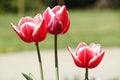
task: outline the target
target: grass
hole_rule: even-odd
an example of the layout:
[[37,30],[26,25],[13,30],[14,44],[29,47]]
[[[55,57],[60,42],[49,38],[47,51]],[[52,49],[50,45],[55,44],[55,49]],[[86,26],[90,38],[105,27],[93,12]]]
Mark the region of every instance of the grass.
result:
[[69,31],[71,36],[75,35],[76,36],[73,41],[74,41],[74,44],[76,41],[78,45],[79,41],[84,41],[88,43],[93,42],[100,43],[104,46],[120,46],[120,36],[119,38],[120,30],[119,32],[120,26],[120,11],[96,11],[92,10],[94,11],[77,11],[71,12],[72,16],[71,14],[71,30]]
[[[59,38],[58,44],[59,48],[66,48],[68,45],[74,48],[81,42],[83,41],[89,44],[90,43],[92,42],[99,43],[104,47],[111,47],[115,46],[119,47],[120,45],[120,11],[116,10],[71,10],[69,11],[70,15],[71,25],[69,31],[64,35],[59,35],[58,40]],[[34,44],[29,44],[22,41],[11,28],[10,26],[10,22],[13,22],[16,26],[20,18],[16,15],[14,14],[8,14],[6,15],[0,15],[0,51],[1,53],[8,52],[28,50],[34,50]],[[53,36],[48,34],[46,40],[43,42],[42,42],[39,44],[41,49],[52,49],[53,47],[53,42],[54,38]],[[34,16],[33,14],[29,14],[30,16]]]

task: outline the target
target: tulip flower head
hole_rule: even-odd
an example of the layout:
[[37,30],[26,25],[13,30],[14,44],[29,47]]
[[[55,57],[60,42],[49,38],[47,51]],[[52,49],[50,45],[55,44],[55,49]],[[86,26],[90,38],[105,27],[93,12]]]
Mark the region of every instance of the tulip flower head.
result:
[[100,63],[103,58],[104,54],[104,52],[101,48],[99,44],[97,44],[91,43],[88,47],[86,43],[82,42],[81,42],[76,49],[76,54],[75,54],[72,52],[70,47],[68,47],[68,50],[72,56],[73,59],[75,63],[78,67],[85,68],[94,68]]
[[55,35],[60,34],[65,34],[68,30],[70,25],[70,21],[68,12],[65,5],[64,6],[60,7],[62,6],[56,6],[52,9],[48,7],[45,11],[43,17],[44,15],[45,21],[47,25],[48,32]]
[[42,17],[41,14],[37,14],[34,18],[30,17],[26,17],[22,18],[21,19],[19,22],[17,28],[12,22],[11,25],[12,29],[14,30],[23,41],[28,43],[37,42],[35,43],[42,41],[46,38],[47,31],[47,27],[46,26],[45,21]]

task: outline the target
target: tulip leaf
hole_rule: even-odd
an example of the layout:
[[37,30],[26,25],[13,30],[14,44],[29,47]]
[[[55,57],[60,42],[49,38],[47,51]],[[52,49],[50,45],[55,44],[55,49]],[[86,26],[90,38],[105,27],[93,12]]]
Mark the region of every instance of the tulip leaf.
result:
[[28,75],[24,73],[21,74],[27,79],[25,80],[36,80],[34,76],[30,73],[28,74],[30,75]]

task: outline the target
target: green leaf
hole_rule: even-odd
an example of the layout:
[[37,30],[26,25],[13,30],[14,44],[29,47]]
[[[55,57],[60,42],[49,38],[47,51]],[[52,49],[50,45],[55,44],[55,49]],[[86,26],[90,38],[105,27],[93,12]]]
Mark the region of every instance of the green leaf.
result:
[[30,73],[29,72],[29,76],[34,80],[36,80],[34,76]]
[[30,75],[28,75],[24,73],[21,74],[27,79],[25,80],[36,80],[34,76],[30,73],[28,74]]

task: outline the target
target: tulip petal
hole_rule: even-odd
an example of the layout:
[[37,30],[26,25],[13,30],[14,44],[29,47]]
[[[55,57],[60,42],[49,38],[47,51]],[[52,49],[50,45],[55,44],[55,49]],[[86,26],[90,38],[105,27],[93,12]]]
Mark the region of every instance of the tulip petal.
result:
[[89,68],[93,68],[97,66],[101,61],[103,59],[104,53],[104,52],[96,56],[92,59],[90,61],[88,65]]
[[92,51],[89,47],[86,47],[86,48],[85,61],[86,65],[88,66],[89,61],[94,57],[94,55]]
[[76,53],[81,47],[86,47],[88,45],[84,42],[83,42],[79,43],[79,44],[76,49]]
[[93,50],[95,51],[93,52],[100,53],[101,49],[100,44],[97,44]]
[[30,43],[31,41],[26,37],[25,36],[21,31],[19,37],[25,42]]
[[21,39],[26,42],[30,42],[29,41],[21,31],[20,33],[20,29],[19,31],[16,26],[11,23],[11,25],[12,29],[16,32]]
[[81,60],[83,67],[86,67],[87,69],[89,61],[94,57],[94,55],[89,47],[83,47],[79,48],[79,49],[76,53],[76,54],[79,59],[80,60]]
[[18,34],[20,33],[20,30],[12,23],[10,24],[13,30]]
[[85,61],[86,57],[86,51],[85,47],[80,48],[76,53],[76,56],[81,60],[82,64],[83,66],[84,64],[86,60]]
[[39,25],[42,21],[42,15],[41,14],[37,14],[34,18],[35,24]]
[[38,26],[32,23],[24,23],[21,27],[21,32],[23,32],[25,36],[29,41],[29,42],[33,42],[32,34],[34,30],[34,26]]
[[61,21],[64,27],[64,31],[61,33],[63,34],[67,32],[70,26],[70,21],[68,11],[67,12],[66,6],[62,6],[60,10],[56,13]]
[[28,16],[29,17],[25,17],[21,18],[18,24],[18,29],[19,29],[21,25],[27,22],[31,22],[34,23],[34,19],[33,18]]
[[67,49],[70,53],[73,59],[75,64],[79,67],[83,67],[82,64],[82,63],[78,58],[72,51],[70,47],[67,48]]
[[88,46],[92,49],[94,49],[96,45],[95,43],[92,43]]
[[61,8],[61,6],[55,6],[52,10],[54,13],[55,15]]
[[44,11],[43,18],[44,18],[47,25],[48,25],[52,17],[55,16],[55,15],[49,7]]
[[100,44],[97,44],[91,43],[89,46],[93,51],[95,55],[96,55],[101,52],[101,48]]
[[64,29],[62,33],[63,34],[65,34],[68,30],[70,26],[70,19],[68,19],[68,23]]
[[57,17],[58,16],[54,16],[53,20],[52,18],[49,24],[48,25],[48,31],[52,34],[60,34],[63,30],[63,26],[61,22]]
[[47,33],[47,29],[45,25],[45,20],[43,20],[39,26],[34,30],[33,35],[32,35],[35,42],[39,42],[44,40],[46,37]]

